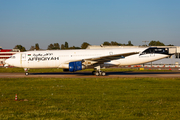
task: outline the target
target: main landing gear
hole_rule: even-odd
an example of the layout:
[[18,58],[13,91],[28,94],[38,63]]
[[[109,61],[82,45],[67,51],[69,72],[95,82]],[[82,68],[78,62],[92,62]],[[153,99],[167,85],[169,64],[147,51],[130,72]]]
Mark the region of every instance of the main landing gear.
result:
[[[97,66],[93,68],[96,69],[94,71],[92,71],[92,74],[97,76],[106,76],[106,73],[103,71],[100,70],[100,65]],[[95,71],[96,70],[96,71]]]
[[103,71],[93,71],[92,74],[98,76],[106,76],[106,73]]
[[29,75],[28,70],[28,68],[24,68],[25,74],[27,77]]

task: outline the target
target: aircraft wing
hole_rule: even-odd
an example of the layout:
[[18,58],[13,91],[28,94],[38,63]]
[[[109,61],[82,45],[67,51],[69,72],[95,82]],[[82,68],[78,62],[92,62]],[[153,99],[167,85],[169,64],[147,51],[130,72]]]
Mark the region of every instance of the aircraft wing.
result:
[[105,62],[111,62],[109,61],[114,60],[126,57],[132,55],[140,53],[138,52],[131,52],[127,53],[124,53],[111,55],[96,57],[90,58],[78,60],[67,61],[66,64],[70,62],[82,61],[83,63],[87,65],[88,63],[88,65],[99,64],[103,64]]
[[96,60],[96,63],[103,64],[105,62],[109,62],[109,61],[118,59],[126,57],[132,55],[140,53],[138,52],[129,52],[131,53],[126,53],[118,54],[110,55],[93,58],[87,59],[84,60],[86,61],[90,60],[88,61],[94,61],[95,62]]

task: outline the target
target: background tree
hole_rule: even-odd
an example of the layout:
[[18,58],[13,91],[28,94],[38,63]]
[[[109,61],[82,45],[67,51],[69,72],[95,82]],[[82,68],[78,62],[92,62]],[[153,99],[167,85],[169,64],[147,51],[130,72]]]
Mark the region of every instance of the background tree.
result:
[[105,45],[110,45],[112,44],[107,41],[106,41],[102,44]]
[[121,45],[115,41],[111,41],[111,45],[115,45],[116,46]]
[[82,49],[79,47],[75,47],[75,49]]
[[80,49],[82,48],[78,47],[72,46],[74,47],[70,47],[67,49]]
[[59,43],[54,43],[54,49],[60,49]]
[[48,50],[53,50],[54,49],[55,50],[60,49],[59,43],[54,43],[54,45],[52,44],[48,45]]
[[63,44],[61,44],[61,50],[64,50],[65,49],[65,45]]
[[55,45],[51,44],[47,46],[49,47],[46,49],[51,50],[55,47],[53,46]]
[[35,48],[36,47],[32,46],[31,45],[30,50],[34,50]]
[[84,42],[83,44],[82,42],[81,49],[86,49],[90,44],[86,42]]
[[35,45],[35,49],[37,50],[41,49],[39,47],[39,44],[37,42]]
[[65,42],[65,49],[68,49],[69,47],[68,42]]
[[171,44],[167,45],[165,46],[175,46]]
[[165,44],[159,41],[151,41],[149,44],[149,46],[165,46]]
[[17,45],[13,48],[16,49],[18,49],[22,52],[26,51],[25,47],[24,47],[21,45]]
[[130,42],[132,41],[128,41],[127,47],[128,46],[132,46],[134,45]]
[[106,41],[102,44],[104,45],[111,46],[109,45],[116,46],[121,46],[122,44],[115,41],[111,41],[111,43],[107,41]]

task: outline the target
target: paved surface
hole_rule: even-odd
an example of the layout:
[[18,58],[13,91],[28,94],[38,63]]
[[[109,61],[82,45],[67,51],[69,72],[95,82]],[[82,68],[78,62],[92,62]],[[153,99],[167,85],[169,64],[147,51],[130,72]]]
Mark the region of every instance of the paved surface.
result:
[[59,72],[57,73],[30,73],[29,76],[25,76],[25,73],[0,73],[0,78],[25,78],[23,77],[27,78],[31,77],[31,78],[35,77],[36,79],[36,77],[47,78],[97,78],[95,77],[102,78],[111,78],[128,77],[132,78],[139,77],[150,77],[167,78],[180,78],[180,72],[106,72],[106,76],[96,76],[91,74],[91,72],[77,72],[73,73],[67,72]]

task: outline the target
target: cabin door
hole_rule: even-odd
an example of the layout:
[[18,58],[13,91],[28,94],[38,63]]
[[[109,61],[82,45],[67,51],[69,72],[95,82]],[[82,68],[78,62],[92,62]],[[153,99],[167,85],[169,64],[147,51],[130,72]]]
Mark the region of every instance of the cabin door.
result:
[[21,63],[20,61],[22,67],[28,67],[27,64],[26,59],[26,55],[27,54],[23,53],[21,55],[21,61],[20,59]]
[[26,54],[24,53],[21,54],[21,59],[22,61],[26,61]]

